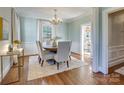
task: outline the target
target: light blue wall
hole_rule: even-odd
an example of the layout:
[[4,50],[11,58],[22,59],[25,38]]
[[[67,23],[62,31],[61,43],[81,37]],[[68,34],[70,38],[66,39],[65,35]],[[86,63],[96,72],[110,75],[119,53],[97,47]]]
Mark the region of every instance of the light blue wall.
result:
[[92,22],[91,21],[91,16],[85,16],[81,18],[76,20],[69,23],[67,23],[68,39],[71,40],[72,40],[72,50],[71,51],[73,52],[80,53],[81,49],[80,46],[81,42],[80,41],[80,37],[81,25],[84,24]]
[[[0,41],[0,51],[2,51],[6,49],[7,49],[8,45],[10,44],[11,38],[11,8],[7,7],[0,7],[0,16],[7,20],[8,22],[8,24],[9,28],[8,26],[9,32],[9,41],[7,40],[8,41],[4,40]],[[3,75],[5,76],[8,72],[10,68],[10,60],[8,59],[11,59],[7,56],[8,57],[3,57]],[[1,71],[1,64],[0,65],[0,73]],[[0,74],[0,81],[1,79],[1,72]],[[1,60],[0,62],[1,63]]]
[[67,40],[67,24],[65,23],[63,23],[57,26],[57,32],[56,30],[57,36],[61,37],[62,40]]
[[20,26],[21,38],[22,42],[35,42],[37,38],[37,20],[36,19],[28,18],[21,17],[20,20]]
[[[22,42],[35,42],[37,39],[37,20],[32,18],[27,18],[21,17],[20,20],[20,24],[21,24],[20,28],[21,32],[21,38]],[[61,37],[62,40],[67,40],[67,34],[66,23],[63,23],[57,26],[57,31],[56,32],[57,36]]]

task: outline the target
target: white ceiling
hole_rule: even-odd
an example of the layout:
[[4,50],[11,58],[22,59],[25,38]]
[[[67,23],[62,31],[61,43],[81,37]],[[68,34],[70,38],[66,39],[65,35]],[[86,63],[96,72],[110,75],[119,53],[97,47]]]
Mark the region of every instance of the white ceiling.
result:
[[91,15],[92,8],[86,7],[16,7],[15,9],[17,13],[21,16],[28,17],[36,18],[45,19],[49,19],[53,17],[54,13],[54,11],[52,10],[57,9],[57,15],[64,20],[68,20],[71,19],[84,15]]

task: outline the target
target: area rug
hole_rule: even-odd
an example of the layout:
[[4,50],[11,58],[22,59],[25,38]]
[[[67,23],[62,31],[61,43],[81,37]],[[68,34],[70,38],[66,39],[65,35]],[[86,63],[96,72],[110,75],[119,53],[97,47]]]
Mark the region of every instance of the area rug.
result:
[[81,61],[73,57],[72,58],[71,62],[70,60],[69,63],[69,68],[67,68],[67,64],[65,63],[61,63],[58,71],[57,68],[56,64],[54,64],[52,65],[47,62],[44,62],[43,66],[42,68],[40,64],[39,64],[37,56],[31,56],[33,57],[29,57],[29,61],[28,74],[28,81],[31,80],[32,80],[45,77],[59,73],[70,70],[81,67],[81,66],[88,65],[88,64]]
[[122,67],[116,70],[114,71],[122,75],[124,75],[124,67]]

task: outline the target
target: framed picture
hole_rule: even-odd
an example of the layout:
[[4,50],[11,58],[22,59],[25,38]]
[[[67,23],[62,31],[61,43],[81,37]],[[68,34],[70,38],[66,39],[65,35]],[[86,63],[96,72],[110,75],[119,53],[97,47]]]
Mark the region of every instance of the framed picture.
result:
[[0,17],[0,40],[9,40],[9,24],[8,20],[7,20],[2,17]]

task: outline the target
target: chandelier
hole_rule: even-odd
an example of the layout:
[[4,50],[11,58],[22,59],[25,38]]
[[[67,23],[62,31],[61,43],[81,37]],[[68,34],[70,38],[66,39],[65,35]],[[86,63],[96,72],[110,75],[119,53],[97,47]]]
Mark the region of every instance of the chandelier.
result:
[[57,11],[57,9],[54,9],[55,14],[54,15],[54,16],[50,21],[52,24],[57,25],[63,22],[63,20],[58,17],[56,13]]

